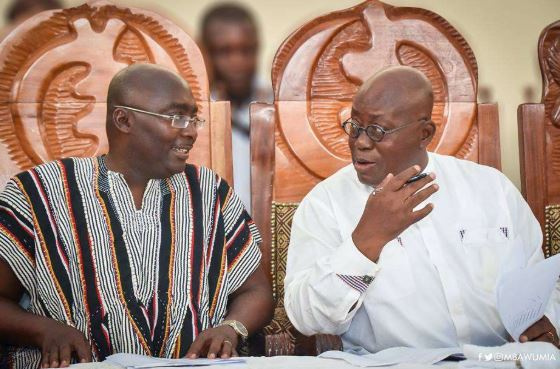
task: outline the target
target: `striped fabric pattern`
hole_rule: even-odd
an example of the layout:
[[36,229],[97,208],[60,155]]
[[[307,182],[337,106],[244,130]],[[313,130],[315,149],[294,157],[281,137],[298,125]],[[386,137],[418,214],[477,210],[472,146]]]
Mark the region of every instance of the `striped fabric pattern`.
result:
[[367,289],[371,283],[372,279],[368,276],[355,276],[340,274],[336,275],[345,283],[352,288],[356,290],[360,293],[364,293]]
[[[30,296],[30,312],[52,318],[70,325],[83,332],[90,341],[94,358],[100,360],[113,353],[122,352],[164,357],[181,357],[186,353],[190,344],[202,330],[216,325],[225,317],[228,296],[241,286],[258,265],[261,255],[259,248],[260,238],[256,227],[237,196],[225,181],[207,168],[187,165],[185,171],[166,179],[150,180],[145,190],[141,209],[137,211],[130,191],[122,175],[106,170],[104,157],[64,159],[39,166],[14,177],[0,195],[0,257],[9,264]],[[11,368],[32,368],[39,366],[40,354],[38,349],[10,347],[8,353]]]

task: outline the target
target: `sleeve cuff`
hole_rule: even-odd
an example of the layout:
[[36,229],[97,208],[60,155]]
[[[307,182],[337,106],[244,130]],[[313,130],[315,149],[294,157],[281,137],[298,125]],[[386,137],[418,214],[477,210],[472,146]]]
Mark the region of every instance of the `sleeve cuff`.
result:
[[332,262],[331,261],[332,270],[343,280],[345,279],[340,276],[351,277],[354,281],[355,277],[359,277],[361,281],[367,285],[369,285],[379,270],[380,267],[360,252],[354,244],[352,238],[348,237],[334,253],[331,258]]
[[365,292],[373,280],[374,278],[368,275],[360,276],[351,276],[347,275],[337,274],[340,279],[348,285],[358,291],[360,294]]

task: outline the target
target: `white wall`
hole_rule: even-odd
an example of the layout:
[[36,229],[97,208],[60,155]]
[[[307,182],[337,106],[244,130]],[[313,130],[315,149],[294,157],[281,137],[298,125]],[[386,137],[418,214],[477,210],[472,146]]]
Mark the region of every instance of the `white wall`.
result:
[[[479,69],[479,86],[491,91],[492,100],[500,104],[500,125],[503,172],[519,186],[519,167],[516,112],[518,104],[527,102],[526,94],[532,101],[540,101],[541,81],[537,58],[537,42],[540,32],[546,25],[560,19],[560,0],[385,0],[392,5],[422,7],[438,13],[454,25],[470,44],[477,58]],[[287,36],[306,21],[322,14],[356,5],[360,1],[344,0],[331,1],[321,0],[237,0],[252,9],[259,20],[262,36],[262,62],[259,70],[263,78],[270,79],[269,69],[276,50]],[[189,31],[197,29],[200,16],[210,6],[221,0],[162,0],[158,1],[144,0],[114,0],[116,4],[152,9],[166,15]],[[66,0],[65,5],[74,6],[84,2],[78,0]],[[9,0],[0,0],[0,12],[4,12]],[[527,94],[527,90],[534,92]]]

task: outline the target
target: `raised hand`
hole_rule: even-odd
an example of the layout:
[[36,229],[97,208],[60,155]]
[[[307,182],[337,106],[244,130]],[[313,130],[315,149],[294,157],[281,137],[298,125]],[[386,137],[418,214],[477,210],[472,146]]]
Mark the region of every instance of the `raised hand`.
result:
[[352,235],[353,242],[359,250],[371,260],[376,262],[384,245],[395,238],[406,229],[426,216],[433,210],[433,204],[430,203],[415,211],[413,209],[427,199],[440,188],[435,183],[423,188],[435,179],[435,174],[431,173],[427,176],[413,183],[406,184],[407,180],[420,172],[421,168],[414,165],[395,176],[389,174],[369,197],[361,218]]

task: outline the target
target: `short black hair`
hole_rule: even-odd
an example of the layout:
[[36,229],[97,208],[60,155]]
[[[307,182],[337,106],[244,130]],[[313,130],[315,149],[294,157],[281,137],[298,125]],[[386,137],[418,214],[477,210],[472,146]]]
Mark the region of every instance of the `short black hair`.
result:
[[7,9],[6,14],[6,19],[11,22],[17,19],[21,15],[25,13],[28,8],[38,5],[44,10],[60,9],[64,7],[59,0],[14,0],[11,4]]
[[206,39],[206,35],[210,24],[215,21],[220,21],[230,23],[248,23],[256,29],[256,22],[251,12],[246,8],[236,3],[230,2],[224,2],[216,5],[210,8],[205,14],[202,19],[201,25],[202,29],[202,35],[203,39]]

